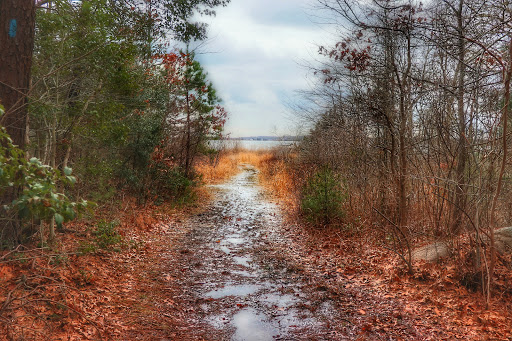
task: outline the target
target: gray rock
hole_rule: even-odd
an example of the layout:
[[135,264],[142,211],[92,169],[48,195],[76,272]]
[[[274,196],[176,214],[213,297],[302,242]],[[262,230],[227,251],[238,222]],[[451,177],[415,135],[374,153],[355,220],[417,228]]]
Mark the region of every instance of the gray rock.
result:
[[511,253],[512,251],[512,227],[506,227],[495,230],[495,244],[497,251],[504,254],[505,253]]
[[[449,245],[445,242],[436,242],[413,250],[412,253],[412,257],[413,261],[419,261],[421,260],[429,262],[436,262],[445,257],[449,256],[450,252]],[[512,227],[506,227],[495,230],[495,243],[496,249],[499,253],[503,254],[512,253]],[[486,237],[482,237],[484,242],[488,243],[488,239]]]
[[413,250],[412,255],[412,261],[418,261],[423,260],[429,262],[436,262],[445,257],[449,256],[449,249],[448,245],[444,242],[436,242]]

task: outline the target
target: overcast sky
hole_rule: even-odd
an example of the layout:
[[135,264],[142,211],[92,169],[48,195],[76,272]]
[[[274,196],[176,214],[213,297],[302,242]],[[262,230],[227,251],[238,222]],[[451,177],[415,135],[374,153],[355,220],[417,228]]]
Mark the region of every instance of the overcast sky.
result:
[[226,131],[232,137],[263,135],[272,135],[295,134],[296,130],[290,116],[287,104],[294,101],[295,90],[307,88],[307,70],[300,66],[306,60],[312,60],[316,57],[319,45],[326,43],[326,32],[312,21],[308,14],[315,0],[232,0],[226,8],[218,8],[216,17],[206,20],[209,24],[209,41],[199,50],[207,53],[198,56],[219,94],[229,114]]

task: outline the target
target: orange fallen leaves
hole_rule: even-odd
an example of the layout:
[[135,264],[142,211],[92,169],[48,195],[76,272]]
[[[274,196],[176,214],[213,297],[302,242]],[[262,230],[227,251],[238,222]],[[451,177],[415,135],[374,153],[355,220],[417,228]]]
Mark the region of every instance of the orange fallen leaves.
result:
[[[165,254],[174,241],[183,231],[175,221],[184,213],[177,212],[174,220],[152,207],[140,208],[135,205],[133,200],[129,199],[123,205],[126,209],[113,216],[111,212],[106,216],[107,220],[119,219],[120,233],[127,242],[120,253],[99,249],[96,253],[77,254],[80,243],[88,243],[94,237],[90,234],[92,222],[77,222],[66,227],[73,232],[59,235],[59,243],[55,249],[44,251],[40,249],[28,250],[3,258],[7,253],[0,254],[0,297],[14,298],[4,306],[5,300],[0,300],[0,340],[9,339],[46,339],[49,334],[52,340],[130,340],[137,339],[148,340],[161,339],[168,336],[165,331],[152,328],[153,324],[176,326],[186,323],[173,299],[169,299],[169,289],[174,290],[175,279],[163,271],[169,256]],[[29,261],[17,261],[21,256]]]
[[0,265],[0,283],[5,282],[3,283],[11,281],[14,277],[14,270],[12,266],[6,265]]
[[[443,337],[437,336],[431,339],[512,339],[512,326],[506,322],[512,320],[512,292],[509,287],[512,282],[512,274],[510,267],[512,256],[503,261],[497,273],[495,283],[501,296],[493,300],[491,314],[484,309],[485,303],[479,291],[473,292],[463,286],[460,276],[460,265],[455,263],[433,264],[415,264],[416,276],[409,276],[398,258],[390,251],[381,247],[383,239],[370,223],[357,225],[357,229],[346,231],[342,228],[330,227],[319,229],[309,227],[297,218],[297,196],[295,192],[299,183],[294,177],[293,161],[287,163],[283,160],[269,158],[260,166],[262,181],[272,195],[277,197],[283,210],[287,215],[290,226],[281,230],[288,240],[288,247],[294,250],[295,257],[294,261],[314,276],[321,273],[332,290],[338,292],[348,291],[356,295],[377,297],[390,305],[390,315],[394,320],[415,319],[423,321],[419,329],[442,332]],[[371,318],[375,312],[375,302],[369,303],[358,300],[353,302],[355,306],[354,311],[364,318]],[[377,326],[390,333],[397,328],[392,325]],[[394,339],[402,339],[398,334],[392,334]],[[395,306],[401,306],[401,312],[394,310]],[[368,330],[363,323],[360,328]]]

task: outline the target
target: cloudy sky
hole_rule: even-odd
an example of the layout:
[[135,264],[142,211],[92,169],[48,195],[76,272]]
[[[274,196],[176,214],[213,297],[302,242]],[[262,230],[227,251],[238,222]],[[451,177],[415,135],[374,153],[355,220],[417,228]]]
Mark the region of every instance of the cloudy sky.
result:
[[318,46],[326,42],[326,32],[314,22],[309,15],[316,0],[232,0],[226,8],[217,8],[217,16],[206,20],[209,24],[209,40],[199,51],[207,52],[198,56],[218,91],[230,116],[226,129],[231,137],[263,135],[296,134],[295,125],[290,118],[290,111],[286,105],[294,101],[295,90],[307,88],[307,70],[301,65],[316,58]]

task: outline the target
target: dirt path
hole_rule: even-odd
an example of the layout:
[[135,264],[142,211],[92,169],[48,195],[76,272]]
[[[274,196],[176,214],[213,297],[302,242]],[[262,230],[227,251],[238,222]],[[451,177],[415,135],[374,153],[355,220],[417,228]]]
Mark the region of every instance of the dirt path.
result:
[[323,244],[309,246],[301,240],[308,237],[282,223],[277,206],[268,200],[259,186],[257,170],[250,166],[244,166],[243,171],[225,184],[213,186],[214,200],[203,213],[191,217],[186,224],[187,228],[179,243],[172,248],[171,273],[174,283],[171,297],[176,307],[180,307],[186,322],[173,339],[196,340],[407,340],[480,340],[477,331],[466,329],[461,313],[450,308],[444,316],[451,315],[450,320],[442,317],[443,302],[436,303],[435,297],[426,297],[419,291],[417,295],[410,294],[411,287],[405,288],[409,295],[400,289],[391,289],[391,284],[363,273],[359,274],[335,257],[323,253]]
[[[191,230],[181,247],[179,260],[181,276],[180,285],[185,289],[179,299],[189,302],[191,307],[189,321],[195,324],[194,334],[213,340],[271,340],[306,339],[327,340],[336,339],[337,332],[331,325],[336,315],[336,309],[323,288],[312,292],[306,278],[275,256],[274,251],[280,219],[277,208],[266,200],[257,184],[257,174],[254,168],[245,166],[243,171],[226,184],[214,186],[215,199],[205,213],[195,216],[190,220]],[[339,327],[347,323],[342,321]]]
[[[0,317],[0,340],[40,340],[46,334],[50,340],[223,340],[512,340],[508,302],[504,299],[497,311],[485,311],[477,293],[470,293],[448,277],[441,281],[406,276],[392,258],[359,235],[351,239],[337,230],[331,232],[283,224],[278,207],[270,202],[258,185],[258,172],[246,165],[241,173],[223,185],[212,186],[213,200],[200,214],[186,213],[167,214],[149,207],[125,217],[122,229],[126,244],[120,253],[106,250],[79,255],[64,250],[76,250],[77,244],[94,241],[87,224],[76,225],[75,234],[62,234],[63,254],[20,253],[33,261],[25,262],[5,260],[0,269],[0,287],[3,297],[18,297]],[[48,302],[60,302],[51,306]]]

